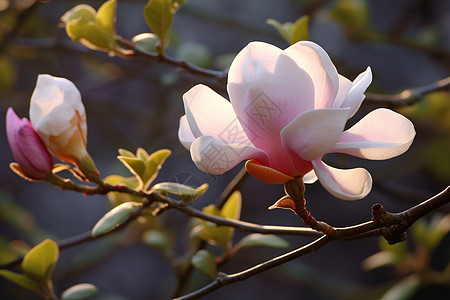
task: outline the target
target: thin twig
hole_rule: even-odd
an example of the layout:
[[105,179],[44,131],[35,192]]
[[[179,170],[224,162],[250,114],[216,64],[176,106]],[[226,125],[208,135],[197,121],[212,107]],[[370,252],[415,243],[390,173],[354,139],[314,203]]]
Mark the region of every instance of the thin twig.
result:
[[130,41],[124,39],[120,39],[119,42],[133,51],[131,53],[124,56],[128,58],[137,57],[141,57],[155,61],[165,64],[174,66],[179,68],[193,75],[200,75],[200,76],[214,79],[220,82],[226,83],[227,77],[228,76],[227,72],[219,71],[208,69],[201,68],[188,62],[184,60],[179,60],[169,56],[164,53],[154,53],[144,52],[135,47]]
[[323,236],[309,244],[290,252],[260,264],[241,272],[228,275],[220,272],[215,280],[206,286],[187,295],[174,299],[175,300],[184,300],[197,299],[218,289],[226,285],[239,281],[241,281],[265,271],[273,268],[299,257],[315,251],[333,240],[328,236]]
[[[398,225],[405,226],[401,229],[404,231],[417,220],[427,214],[443,205],[450,203],[450,185],[444,191],[433,197],[409,209],[397,214],[389,214],[395,224],[387,224],[374,220],[351,227],[341,228],[335,228],[333,235],[325,235],[317,239],[309,244],[243,271],[241,272],[228,275],[223,273],[219,273],[216,279],[206,286],[184,296],[174,299],[177,300],[187,300],[196,299],[233,282],[241,281],[265,271],[317,250],[330,242],[334,240],[346,240],[356,236],[360,237],[365,233],[369,233],[378,235],[385,234],[385,231],[377,229],[394,230],[398,230]],[[380,205],[376,204],[373,209],[378,209]]]
[[8,44],[17,34],[28,19],[38,8],[42,3],[41,1],[37,0],[35,2],[30,5],[18,14],[17,19],[13,28],[3,36],[3,40],[0,43],[0,52],[4,51],[5,48]]
[[434,83],[419,87],[407,89],[399,93],[391,95],[381,94],[366,93],[366,97],[364,102],[370,102],[380,104],[385,104],[399,106],[405,106],[413,104],[419,101],[426,94],[434,91],[445,90],[450,89],[450,76]]

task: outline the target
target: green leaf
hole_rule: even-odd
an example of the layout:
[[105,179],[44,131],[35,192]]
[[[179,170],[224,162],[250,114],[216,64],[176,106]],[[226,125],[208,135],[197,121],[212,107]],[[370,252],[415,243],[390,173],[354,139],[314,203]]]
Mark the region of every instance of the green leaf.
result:
[[283,24],[276,20],[272,19],[267,19],[266,23],[276,28],[286,41],[291,45],[292,45],[299,41],[304,40],[309,40],[309,17],[305,15],[296,20],[295,23],[289,22],[283,23]]
[[144,233],[142,237],[142,241],[146,244],[157,249],[161,250],[165,250],[170,249],[171,244],[168,235],[163,232],[159,230],[149,230]]
[[242,201],[242,197],[241,193],[237,190],[236,189],[227,200],[222,209],[221,210],[221,214],[226,218],[235,219],[240,219]]
[[118,149],[118,151],[121,156],[130,157],[135,157],[134,153],[132,153],[132,152],[125,149]]
[[206,68],[210,67],[212,60],[212,56],[211,52],[208,47],[202,44],[193,42],[186,42],[179,46],[175,53],[175,57],[181,60],[184,60],[202,68]]
[[65,24],[67,34],[73,41],[79,41],[88,48],[95,50],[99,50],[114,53],[126,54],[128,51],[119,47],[116,42],[115,25],[116,0],[111,0],[104,3],[97,12],[92,7],[84,4],[76,6],[64,14],[61,19]]
[[[201,220],[201,224],[193,228],[191,234],[198,237],[203,240],[210,244],[215,245],[220,247],[226,251],[228,251],[231,245],[231,238],[233,234],[234,230],[232,227],[226,226],[216,226],[214,223]],[[203,212],[212,215],[223,217],[220,211],[214,205],[210,205],[204,208],[203,207]]]
[[173,19],[174,12],[172,8],[172,0],[149,0],[147,4],[144,9],[144,16],[146,21],[148,25],[155,34],[159,37],[160,43],[159,52],[162,53],[164,52],[164,45],[167,31],[171,27]]
[[411,298],[416,292],[419,289],[420,283],[419,277],[413,274],[403,279],[392,287],[384,294],[380,300],[407,300]]
[[163,164],[167,158],[171,153],[171,151],[167,149],[162,149],[155,152],[150,155],[142,148],[138,148],[135,155],[129,151],[122,149],[119,150],[119,153],[124,153],[125,155],[118,156],[118,158],[136,177],[139,181],[140,184],[135,188],[138,190],[146,190],[151,183],[156,177]]
[[194,188],[189,186],[174,182],[164,182],[156,184],[152,187],[152,191],[155,191],[164,194],[172,194],[180,196],[180,200],[186,203],[190,202],[194,200],[203,194],[208,188],[208,184],[206,183],[202,185],[197,188]]
[[96,224],[91,231],[91,234],[93,237],[104,234],[112,230],[116,227],[127,218],[134,213],[135,213],[138,208],[142,207],[142,204],[133,202],[126,202],[114,208],[104,215]]
[[[230,250],[232,238],[234,233],[234,228],[227,226],[217,226],[213,223],[201,220],[201,225],[194,227],[192,233],[210,244],[219,246],[226,251]],[[241,207],[241,194],[239,191],[235,191],[227,200],[223,208],[220,211],[215,205],[210,205],[206,207],[201,210],[205,213],[221,217],[233,219],[239,219],[240,215]]]
[[154,54],[158,52],[157,48],[159,41],[159,40],[158,36],[153,33],[143,33],[138,35],[137,35],[132,38],[132,42],[135,48],[139,50],[141,52],[149,54]]
[[301,17],[293,24],[293,25],[289,42],[291,46],[297,42],[304,40],[309,40],[309,16],[305,15]]
[[[119,205],[126,202],[136,202],[141,203],[144,198],[132,195],[127,193],[113,192],[108,192],[107,196],[110,202],[115,206]],[[104,179],[104,182],[114,185],[124,185],[132,189],[136,189],[140,183],[136,177],[125,177],[118,175],[110,175]]]
[[136,157],[142,160],[142,161],[146,161],[148,159],[149,155],[146,150],[140,147],[139,147],[136,152]]
[[236,247],[239,249],[247,248],[251,247],[262,246],[276,248],[287,248],[289,247],[289,243],[285,240],[275,235],[269,234],[263,234],[255,233],[246,236],[238,243]]
[[115,30],[116,14],[117,1],[115,0],[110,0],[106,2],[98,9],[96,17],[98,23],[108,34],[113,35],[115,34]]
[[200,271],[208,275],[213,278],[215,278],[216,277],[217,269],[214,257],[209,251],[202,249],[198,251],[197,251],[195,255],[192,257],[191,261],[192,265]]
[[281,35],[285,40],[289,42],[291,39],[291,30],[292,24],[291,22],[287,22],[283,24],[278,21],[274,19],[268,19],[267,18],[266,23],[276,28]]
[[96,13],[95,9],[90,6],[86,4],[82,4],[77,6],[76,6],[68,11],[61,17],[61,21],[65,23],[69,23],[70,21],[77,20],[81,23],[81,22],[86,23],[91,21],[95,22],[96,18]]
[[42,242],[31,249],[25,256],[22,263],[22,268],[26,275],[41,283],[46,283],[50,277],[56,263],[58,259],[59,253],[59,248],[56,242],[49,239],[47,239]]
[[330,14],[342,24],[348,28],[353,28],[353,30],[358,31],[365,30],[368,26],[368,11],[367,4],[365,0],[339,0],[335,2],[334,7]]
[[366,270],[372,270],[380,267],[396,265],[397,264],[397,260],[394,254],[390,252],[386,251],[383,251],[376,253],[368,257],[362,261],[362,267]]
[[136,176],[136,177],[140,182],[138,189],[142,189],[144,185],[144,181],[143,179],[145,172],[146,168],[145,164],[140,158],[132,157],[118,156],[118,158],[124,165],[126,167],[130,170],[130,172]]
[[25,274],[20,274],[7,270],[2,269],[4,270],[0,270],[0,276],[2,276],[7,279],[25,288],[34,292],[42,295],[42,291],[41,291],[39,282],[31,278]]
[[146,189],[157,176],[159,172],[159,171],[167,158],[167,157],[171,155],[171,151],[167,149],[162,149],[152,153],[149,157],[147,153],[147,160],[145,163],[145,172],[142,179],[144,183],[144,189]]
[[67,289],[62,293],[61,298],[63,300],[81,300],[88,299],[94,296],[98,291],[97,287],[95,285],[88,283],[81,283],[83,284],[78,284],[71,287]]

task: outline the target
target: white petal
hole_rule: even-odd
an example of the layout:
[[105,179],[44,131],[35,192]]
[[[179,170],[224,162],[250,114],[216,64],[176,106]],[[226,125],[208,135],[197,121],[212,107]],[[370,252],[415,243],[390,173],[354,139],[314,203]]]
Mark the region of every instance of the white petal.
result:
[[[38,77],[35,89],[31,98],[30,107],[30,119],[36,130],[47,135],[58,135],[66,130],[71,126],[70,122],[77,112],[81,116],[85,115],[85,110],[81,100],[80,92],[72,82],[64,78],[54,77],[50,75],[45,75],[41,74]],[[82,123],[82,130],[86,133],[86,126]]]
[[192,159],[199,169],[207,173],[219,175],[224,173],[232,168],[242,161],[248,159],[253,158],[266,165],[268,164],[268,156],[262,151],[253,147],[241,144],[224,144],[218,141],[211,136],[203,136],[198,138],[192,143],[190,151]]
[[355,156],[368,159],[377,160],[388,159],[399,155],[405,152],[409,148],[413,141],[415,136],[415,132],[413,124],[405,117],[395,112],[388,109],[381,108],[371,112],[352,127],[343,133],[340,139],[331,152],[346,153]]
[[335,108],[341,108],[342,105],[349,92],[352,87],[352,82],[343,76],[338,74],[339,78],[339,85],[338,92],[333,103],[332,107]]
[[311,161],[321,157],[331,149],[339,139],[343,131],[347,118],[349,109],[320,109],[306,112],[300,115],[296,118],[286,127],[282,130],[281,134],[282,142],[289,153],[294,153],[304,160]]
[[369,66],[363,73],[359,74],[353,82],[352,87],[349,92],[347,96],[341,106],[342,108],[351,107],[349,118],[350,118],[356,113],[365,97],[364,93],[372,81],[372,74],[371,69]]
[[311,171],[303,176],[303,182],[306,184],[311,184],[317,181],[318,178],[314,170],[311,170]]
[[279,55],[281,54],[282,50],[270,44],[259,42],[251,42],[237,54],[230,67],[228,75],[228,83],[246,83],[251,84],[254,82],[258,82],[258,79],[264,79],[264,74],[267,72],[272,73]]
[[339,82],[337,70],[325,50],[315,43],[308,41],[301,41],[291,46],[282,52],[284,54],[292,58],[296,62],[298,66],[305,70],[313,80],[315,93],[314,102],[314,109],[331,108],[338,91]]
[[178,137],[181,143],[185,148],[189,150],[192,143],[195,139],[194,135],[193,135],[191,130],[187,121],[186,115],[185,115],[180,118],[180,121],[178,133]]
[[371,191],[372,185],[372,179],[370,173],[366,170],[362,168],[350,169],[344,170],[331,167],[325,164],[320,159],[312,162],[314,166],[314,170],[318,177],[321,184],[329,193],[338,198],[345,200],[356,200],[364,198]]
[[185,93],[183,97],[187,121],[194,137],[198,137],[206,135],[212,136],[223,143],[237,143],[251,145],[250,141],[237,118],[229,101],[224,98],[206,86],[199,84],[194,87]]

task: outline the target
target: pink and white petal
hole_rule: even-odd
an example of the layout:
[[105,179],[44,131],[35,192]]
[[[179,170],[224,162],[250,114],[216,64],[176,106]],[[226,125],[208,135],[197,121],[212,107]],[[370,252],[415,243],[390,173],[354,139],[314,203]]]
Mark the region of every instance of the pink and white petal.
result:
[[348,93],[348,94],[341,106],[341,108],[345,108],[350,107],[350,112],[349,119],[356,113],[365,97],[364,93],[372,81],[372,74],[371,69],[369,66],[363,73],[359,74],[353,82],[352,87]]
[[281,138],[284,146],[290,155],[297,155],[304,160],[311,161],[321,157],[330,151],[339,139],[343,131],[348,115],[349,109],[321,109],[304,112],[298,116],[286,127],[281,132]]
[[306,184],[311,184],[317,181],[318,177],[314,171],[314,169],[303,176],[303,182]]
[[264,76],[266,72],[273,73],[278,56],[281,54],[282,50],[270,44],[262,42],[251,42],[237,54],[230,67],[228,74],[228,83],[235,83],[251,85],[252,86],[260,80],[264,80]]
[[372,179],[370,173],[366,170],[362,168],[350,169],[345,170],[334,168],[325,164],[319,159],[313,161],[314,170],[321,184],[329,193],[338,198],[345,200],[356,200],[361,199],[368,195],[372,187]]
[[309,41],[301,41],[291,46],[282,52],[283,54],[292,58],[300,68],[306,71],[313,80],[315,93],[314,102],[314,109],[331,108],[334,100],[338,92],[339,80],[337,70],[325,50],[318,45]]
[[349,92],[352,87],[352,83],[350,80],[339,74],[339,85],[338,92],[333,103],[332,108],[341,108],[342,105]]
[[298,115],[305,111],[313,110],[314,87],[311,79],[307,73],[296,65],[289,57],[280,54],[273,73],[267,73],[259,82],[252,85],[233,83],[228,83],[228,89],[233,107],[247,135],[256,147],[261,149],[266,150],[267,145],[273,145],[274,142],[279,140],[280,131]]
[[195,139],[194,135],[193,135],[187,120],[186,115],[183,115],[180,119],[178,134],[178,137],[181,143],[185,148],[189,150],[192,143]]
[[30,120],[36,130],[45,134],[57,136],[66,130],[71,126],[70,122],[77,112],[81,116],[85,115],[85,110],[81,100],[81,95],[79,91],[73,83],[67,79],[44,74],[40,74],[37,79],[36,86],[33,92],[30,103]]
[[379,160],[388,159],[399,155],[407,151],[414,139],[415,135],[414,125],[405,117],[389,109],[381,108],[371,112],[349,129],[343,133],[341,137],[334,147],[330,152],[335,152],[344,153],[363,158],[375,160]]
[[199,137],[205,135],[209,135],[225,143],[231,143],[236,142],[248,145],[252,145],[250,141],[247,137],[234,112],[230,102],[205,85],[200,84],[195,86],[183,95],[183,98],[187,121],[194,137]]
[[207,173],[218,175],[222,174],[234,167],[242,161],[249,159],[255,159],[264,164],[268,164],[269,160],[267,154],[263,151],[247,145],[234,143],[235,144],[224,144],[217,140],[211,136],[203,136],[196,139],[191,145],[190,151],[192,159],[199,169]]

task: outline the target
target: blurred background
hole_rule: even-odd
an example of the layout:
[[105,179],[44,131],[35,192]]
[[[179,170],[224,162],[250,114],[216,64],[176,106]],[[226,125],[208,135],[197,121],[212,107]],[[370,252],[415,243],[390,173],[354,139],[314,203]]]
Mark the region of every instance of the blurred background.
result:
[[[150,153],[163,148],[173,150],[155,182],[178,181],[194,186],[209,182],[210,189],[191,205],[198,209],[215,202],[224,188],[241,169],[242,165],[221,176],[214,176],[200,172],[192,162],[188,151],[182,147],[177,138],[178,120],[184,113],[181,95],[197,83],[203,83],[226,96],[225,84],[212,79],[192,75],[172,67],[143,58],[125,59],[90,50],[68,38],[59,18],[68,10],[82,2],[98,8],[104,1],[66,1],[0,0],[0,115],[5,116],[8,107],[12,107],[20,117],[28,117],[29,102],[38,74],[45,73],[66,78],[74,82],[82,94],[88,121],[88,149],[103,177],[111,174],[130,175],[117,159],[117,149],[122,148],[135,152],[141,146]],[[310,16],[310,39],[320,45],[327,51],[341,74],[352,80],[370,65],[374,79],[368,93],[391,94],[433,83],[450,75],[450,2],[445,0],[316,0],[188,0],[177,13],[170,34],[167,54],[210,69],[226,70],[234,56],[251,41],[264,41],[285,49],[289,45],[267,19],[293,22],[303,15]],[[384,295],[385,299],[450,299],[450,209],[448,205],[426,218],[409,232],[407,242],[389,248],[378,238],[333,243],[314,253],[248,279],[225,287],[208,295],[203,299],[379,299]],[[334,198],[317,183],[307,186],[308,208],[316,218],[335,226],[349,226],[370,220],[371,205],[381,202],[389,212],[397,212],[408,208],[443,190],[450,183],[450,97],[447,90],[428,94],[412,105],[402,107],[366,101],[349,126],[373,109],[382,106],[395,109],[412,120],[417,130],[417,136],[410,150],[402,156],[386,161],[366,161],[343,155],[331,155],[325,158],[329,165],[343,168],[366,167],[374,178],[374,190],[364,199],[350,203]],[[181,256],[190,246],[188,217],[176,212],[167,212],[158,221],[152,220],[145,225],[134,224],[128,229],[104,239],[61,251],[54,278],[57,294],[76,283],[89,282],[100,288],[96,299],[170,299],[176,286],[174,273],[163,252],[142,243],[141,236],[146,227],[156,226],[169,236],[176,255]],[[13,253],[20,254],[47,237],[58,241],[88,231],[112,206],[106,196],[87,196],[57,189],[45,183],[30,183],[15,175],[7,166],[13,160],[2,124],[0,134],[0,254],[5,263]],[[284,194],[282,185],[268,185],[249,177],[241,187],[243,198],[241,220],[262,224],[301,226],[300,219],[288,211],[266,209]],[[240,271],[305,244],[310,238],[283,236],[291,245],[289,249],[254,248],[243,250],[219,269],[227,274]],[[127,40],[140,33],[150,32],[142,13],[146,0],[118,0],[117,33]],[[40,299],[31,293],[0,277],[0,299]],[[186,285],[185,292],[205,285],[211,279],[195,270],[193,280]],[[234,239],[239,240],[244,234],[237,231]],[[211,251],[218,253],[216,248],[208,246]]]

